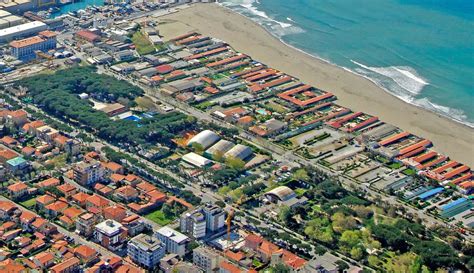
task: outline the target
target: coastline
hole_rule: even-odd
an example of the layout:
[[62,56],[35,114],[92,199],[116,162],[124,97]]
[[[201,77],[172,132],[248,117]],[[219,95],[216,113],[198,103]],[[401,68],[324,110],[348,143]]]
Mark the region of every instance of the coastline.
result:
[[226,41],[238,51],[248,54],[254,59],[298,78],[302,81],[322,89],[333,92],[338,98],[337,103],[357,111],[362,111],[376,116],[385,121],[433,142],[435,150],[469,166],[474,166],[474,133],[473,128],[442,115],[404,101],[379,86],[370,79],[346,68],[337,66],[329,61],[320,58],[286,43],[252,20],[226,7],[216,4],[197,4],[173,14],[161,17],[160,33],[166,40],[190,31],[196,31]]

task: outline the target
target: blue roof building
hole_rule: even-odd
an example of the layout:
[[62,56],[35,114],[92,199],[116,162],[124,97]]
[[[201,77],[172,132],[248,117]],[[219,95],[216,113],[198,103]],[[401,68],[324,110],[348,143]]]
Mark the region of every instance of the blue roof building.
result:
[[443,187],[438,187],[433,189],[432,189],[425,192],[417,196],[417,198],[422,199],[420,200],[425,200],[429,199],[445,190],[444,189]]
[[468,197],[470,198],[461,198],[451,202],[445,205],[441,206],[441,217],[446,218],[450,218],[456,215],[474,207],[474,204],[473,197]]

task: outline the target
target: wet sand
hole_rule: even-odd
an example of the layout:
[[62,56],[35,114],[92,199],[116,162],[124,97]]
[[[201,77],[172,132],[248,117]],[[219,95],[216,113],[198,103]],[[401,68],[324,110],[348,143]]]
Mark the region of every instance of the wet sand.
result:
[[354,111],[362,111],[378,117],[383,121],[397,126],[409,132],[430,140],[434,143],[434,150],[447,155],[453,159],[474,167],[474,129],[448,119],[437,114],[406,103],[388,93],[370,81],[336,66],[325,62],[286,45],[270,34],[256,23],[236,13],[215,4],[198,4],[173,14],[167,15],[159,18],[159,31],[165,40],[193,31],[223,40],[230,44],[236,50],[247,54],[254,59],[297,78],[304,82],[333,93],[338,97],[336,103],[350,108]]

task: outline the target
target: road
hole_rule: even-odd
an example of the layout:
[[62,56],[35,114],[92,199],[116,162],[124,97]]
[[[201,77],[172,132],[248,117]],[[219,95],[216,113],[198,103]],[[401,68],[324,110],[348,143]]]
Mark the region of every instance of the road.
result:
[[[268,140],[248,133],[240,129],[239,137],[257,146],[271,151],[274,158],[290,166],[296,162],[301,165],[305,166],[310,165],[326,173],[331,176],[338,177],[342,184],[347,188],[352,188],[359,189],[367,193],[366,197],[373,200],[378,197],[389,205],[395,207],[402,206],[406,209],[406,213],[409,213],[421,219],[427,226],[440,225],[446,225],[446,223],[425,213],[421,210],[409,206],[400,202],[397,197],[378,192],[364,185],[349,177],[339,173],[323,165],[311,162],[306,159],[299,156],[291,151],[286,150]],[[195,117],[203,121],[212,122],[227,128],[231,128],[235,126],[218,119],[205,112],[199,110],[164,94],[155,89],[140,83],[130,78],[125,79],[143,89],[147,95],[159,101],[164,102],[187,114]],[[121,77],[110,71],[103,68],[101,68],[102,73],[117,77]],[[470,240],[474,238],[472,235],[465,235],[466,238]]]

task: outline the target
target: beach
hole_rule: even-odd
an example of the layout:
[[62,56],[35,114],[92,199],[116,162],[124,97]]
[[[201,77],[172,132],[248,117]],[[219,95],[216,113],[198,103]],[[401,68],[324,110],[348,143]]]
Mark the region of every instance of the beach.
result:
[[306,83],[335,94],[338,98],[336,103],[350,108],[354,111],[362,111],[375,116],[386,122],[397,126],[409,132],[433,141],[434,150],[447,155],[452,159],[474,167],[474,129],[466,126],[434,113],[409,104],[391,95],[367,79],[357,75],[286,45],[254,22],[236,13],[215,4],[199,4],[175,13],[161,17],[159,27],[160,34],[167,40],[182,34],[193,31],[226,41],[230,45],[238,51],[245,53],[254,59],[297,78]]

